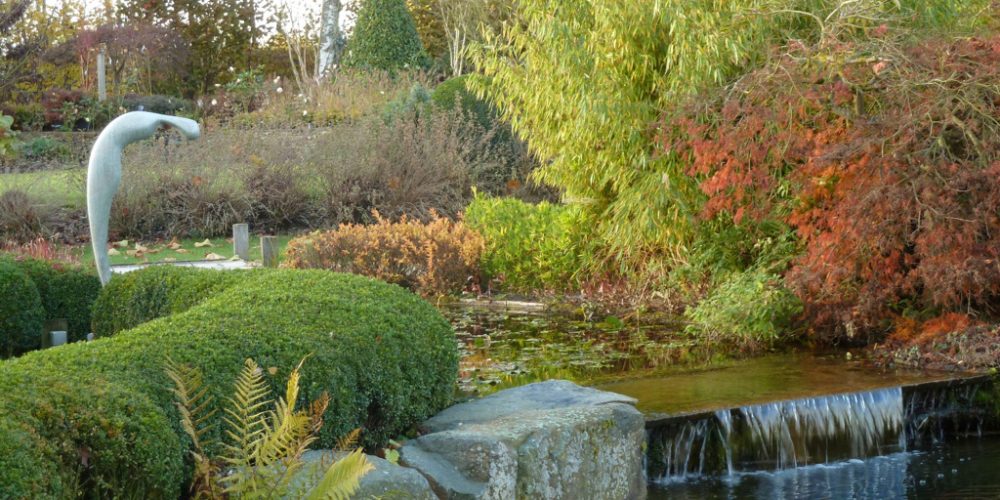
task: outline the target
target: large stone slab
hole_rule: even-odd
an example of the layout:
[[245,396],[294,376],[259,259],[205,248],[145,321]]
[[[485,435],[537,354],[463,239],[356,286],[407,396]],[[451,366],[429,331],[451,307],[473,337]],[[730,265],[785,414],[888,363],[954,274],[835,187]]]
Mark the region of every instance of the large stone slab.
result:
[[[361,479],[359,489],[352,498],[360,500],[437,500],[437,496],[433,492],[426,478],[415,470],[397,465],[378,457],[368,455],[367,459],[375,468]],[[348,453],[342,452],[332,452],[328,450],[312,450],[303,454],[303,460],[307,465],[319,462],[328,467],[333,461],[341,458]],[[306,480],[305,474],[295,480]]]
[[567,381],[548,381],[508,390],[477,400],[450,407],[421,426],[430,433],[408,443],[401,450],[402,462],[426,475],[437,494],[447,499],[502,499],[525,498],[572,499],[628,499],[646,497],[646,483],[643,466],[644,418],[634,407],[634,398],[578,386]]

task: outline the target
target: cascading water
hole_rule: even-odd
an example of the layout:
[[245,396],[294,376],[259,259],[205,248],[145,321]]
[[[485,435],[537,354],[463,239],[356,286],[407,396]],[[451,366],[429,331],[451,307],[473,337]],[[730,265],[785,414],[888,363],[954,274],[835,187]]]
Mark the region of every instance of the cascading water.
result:
[[[959,408],[968,408],[975,394],[975,386],[937,387],[925,390],[913,390],[896,387],[759,404],[662,420],[649,430],[649,477],[661,483],[671,483],[699,476],[732,476],[737,473],[781,470],[817,464],[884,455],[905,450],[909,442],[939,435],[949,417],[960,413]],[[966,418],[963,433],[972,430]],[[953,432],[958,425],[950,425]]]

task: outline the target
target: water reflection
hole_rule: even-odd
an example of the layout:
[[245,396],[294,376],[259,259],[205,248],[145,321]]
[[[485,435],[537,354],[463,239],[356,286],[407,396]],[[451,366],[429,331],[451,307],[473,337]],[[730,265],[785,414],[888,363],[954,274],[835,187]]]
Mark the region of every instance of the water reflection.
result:
[[650,500],[669,499],[878,499],[933,498],[1000,499],[1000,440],[994,437],[981,439],[966,439],[920,451],[898,453],[861,460],[852,460],[822,465],[815,465],[771,472],[736,473],[732,476],[689,477],[684,481],[675,481],[650,485]]

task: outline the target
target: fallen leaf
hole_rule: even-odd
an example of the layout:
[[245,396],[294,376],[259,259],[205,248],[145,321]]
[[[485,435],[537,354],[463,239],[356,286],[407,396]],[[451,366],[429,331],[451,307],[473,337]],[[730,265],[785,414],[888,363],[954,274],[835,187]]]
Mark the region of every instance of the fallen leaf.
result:
[[186,249],[182,248],[179,248],[174,251],[179,254],[185,254],[190,253],[190,251]]
[[137,242],[138,243],[135,243],[134,247],[137,252],[148,252],[149,248],[144,246]]
[[196,243],[193,245],[197,248],[209,247],[213,247],[214,246],[210,240],[211,239],[205,239],[204,241]]
[[126,253],[128,256],[137,258],[142,256],[142,252],[141,252],[137,250],[127,250]]
[[170,242],[166,247],[172,250],[177,250],[183,247],[182,246],[182,245],[175,240]]
[[268,371],[270,375],[274,375],[278,372],[278,368],[276,367],[270,367],[269,366]]
[[121,248],[124,248],[129,246],[129,241],[127,240],[121,240],[123,241],[116,242],[115,241],[114,246]]
[[212,261],[217,260],[224,260],[225,258],[224,256],[214,253],[210,253],[205,256],[205,260],[208,260]]
[[239,256],[237,255],[235,255],[227,260],[232,261],[239,261],[241,260]]
[[117,256],[121,254],[122,253],[114,248],[112,248],[108,250],[108,255],[111,256]]
[[165,257],[167,258],[162,259],[162,262],[173,263],[171,262],[175,262],[178,260],[175,258],[169,257]]

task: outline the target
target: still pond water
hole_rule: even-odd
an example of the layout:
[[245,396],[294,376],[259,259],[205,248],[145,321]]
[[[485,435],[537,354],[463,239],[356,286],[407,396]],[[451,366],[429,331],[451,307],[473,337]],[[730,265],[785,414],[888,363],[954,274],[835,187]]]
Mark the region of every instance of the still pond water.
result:
[[[696,343],[683,333],[679,323],[654,326],[631,326],[614,317],[587,318],[550,315],[534,311],[516,311],[471,307],[447,307],[444,311],[456,328],[462,353],[460,389],[465,395],[485,394],[502,388],[553,378],[562,378],[636,397],[639,409],[652,418],[665,415],[682,415],[779,401],[816,399],[825,395],[879,390],[947,379],[951,374],[877,370],[843,352],[823,353],[795,352],[771,355],[743,361],[727,361],[709,352],[699,351]],[[650,484],[650,499],[754,498],[791,499],[1000,498],[1000,437],[985,436],[959,439],[907,449],[887,449],[884,454],[782,469],[660,478]]]

